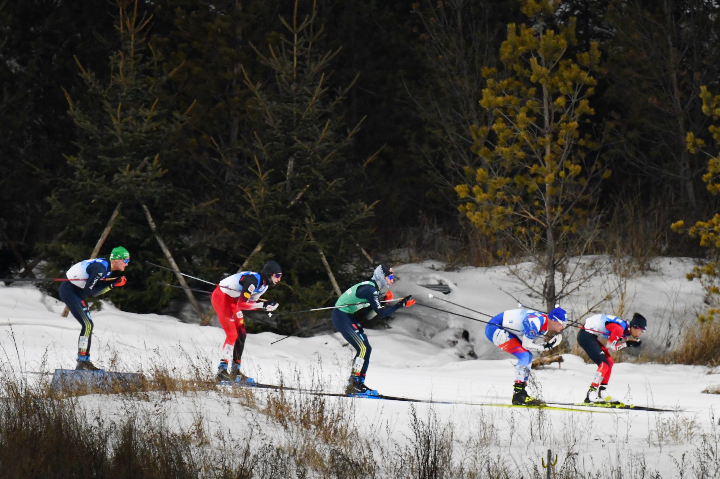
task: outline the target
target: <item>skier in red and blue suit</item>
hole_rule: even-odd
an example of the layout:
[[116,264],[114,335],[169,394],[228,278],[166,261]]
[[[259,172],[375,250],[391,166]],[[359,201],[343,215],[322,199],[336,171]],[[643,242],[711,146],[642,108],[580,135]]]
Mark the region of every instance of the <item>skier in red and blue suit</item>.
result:
[[527,382],[532,365],[532,354],[529,350],[549,350],[559,345],[563,338],[559,333],[543,344],[537,344],[534,340],[544,337],[549,331],[558,333],[564,329],[567,316],[563,309],[557,307],[547,314],[542,312],[526,309],[519,309],[509,310],[499,314],[491,319],[485,330],[487,339],[504,351],[514,355],[518,360],[515,369],[516,370],[512,403],[516,405],[540,405],[544,403],[529,396],[526,391]]
[[217,381],[222,382],[233,380],[241,382],[248,381],[247,377],[240,372],[241,361],[247,335],[242,310],[250,310],[263,309],[269,312],[274,311],[279,305],[275,302],[260,301],[260,297],[266,292],[269,286],[277,284],[282,279],[282,271],[280,265],[274,261],[268,261],[260,273],[254,272],[240,272],[223,279],[216,288],[211,297],[211,302],[217,314],[221,326],[226,334],[226,338],[222,348],[222,355],[217,374]]
[[[585,403],[604,403],[613,402],[610,396],[605,396],[614,363],[609,351],[618,351],[627,346],[637,347],[641,344],[640,337],[646,329],[647,321],[641,314],[635,313],[629,323],[620,317],[603,314],[597,314],[587,318],[584,326],[578,333],[577,339],[578,344],[598,367],[595,377],[589,389],[585,399]],[[605,347],[599,340],[600,335],[608,340]]]

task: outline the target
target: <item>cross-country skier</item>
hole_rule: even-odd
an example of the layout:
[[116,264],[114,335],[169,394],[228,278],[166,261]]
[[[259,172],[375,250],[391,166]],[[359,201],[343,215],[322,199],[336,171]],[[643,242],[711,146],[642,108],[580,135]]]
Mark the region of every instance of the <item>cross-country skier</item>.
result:
[[532,365],[532,353],[528,350],[535,350],[542,351],[551,349],[559,345],[562,339],[562,334],[557,334],[543,344],[538,344],[533,341],[538,338],[542,338],[549,332],[559,333],[564,329],[567,316],[563,309],[556,307],[550,313],[546,313],[525,309],[508,310],[492,318],[486,327],[485,332],[487,339],[501,349],[515,356],[518,360],[515,369],[514,393],[512,399],[512,404],[534,406],[544,403],[529,396],[525,390]]
[[280,265],[274,261],[267,261],[260,273],[252,272],[241,272],[230,276],[222,280],[212,294],[211,301],[226,336],[222,349],[222,355],[217,374],[217,380],[221,382],[233,380],[242,382],[248,380],[247,376],[240,373],[241,359],[244,349],[247,334],[242,311],[264,309],[269,312],[273,311],[278,308],[278,303],[272,302],[260,301],[260,297],[266,292],[269,286],[277,284],[282,279],[282,271]]
[[[614,362],[608,351],[618,351],[626,346],[637,347],[641,344],[640,337],[646,329],[647,321],[641,314],[635,313],[629,323],[625,320],[615,316],[603,314],[597,314],[587,318],[584,326],[578,333],[577,340],[578,344],[598,367],[595,377],[589,389],[585,399],[585,403],[599,403],[612,402],[610,396],[604,396],[609,380]],[[606,338],[608,342],[605,346],[598,340],[600,336]]]
[[59,295],[77,321],[81,324],[81,330],[78,342],[78,353],[76,370],[99,370],[90,360],[90,352],[93,324],[86,299],[88,297],[101,295],[113,288],[122,286],[127,283],[125,276],[105,281],[114,271],[124,271],[130,260],[130,254],[123,246],[112,249],[109,259],[99,258],[85,260],[75,264],[67,271],[66,275],[71,281],[63,282],[59,289]]
[[377,394],[377,392],[367,387],[364,383],[372,349],[362,327],[358,324],[353,315],[362,309],[371,308],[367,317],[387,317],[401,307],[409,307],[416,303],[412,296],[403,297],[395,306],[383,307],[379,297],[381,290],[388,289],[394,282],[394,274],[392,268],[385,264],[381,264],[374,271],[371,281],[364,281],[353,286],[343,293],[337,301],[332,314],[333,325],[356,351],[351,375],[345,394]]

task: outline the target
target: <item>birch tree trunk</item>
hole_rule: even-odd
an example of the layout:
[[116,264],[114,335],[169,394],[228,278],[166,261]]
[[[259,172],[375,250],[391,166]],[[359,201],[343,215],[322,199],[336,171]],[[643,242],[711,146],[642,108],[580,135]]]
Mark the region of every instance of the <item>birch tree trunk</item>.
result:
[[145,204],[141,203],[144,212],[149,225],[165,256],[170,266],[184,290],[188,299],[196,311],[201,321],[200,325],[207,325],[204,315],[200,306],[189,288],[176,263],[171,253],[159,233],[149,210]]
[[316,248],[330,280],[333,286],[333,288],[337,296],[340,297],[342,293],[332,271],[324,253],[320,245],[316,242],[312,233],[310,222],[307,217],[305,220],[307,227],[307,231],[310,241]]

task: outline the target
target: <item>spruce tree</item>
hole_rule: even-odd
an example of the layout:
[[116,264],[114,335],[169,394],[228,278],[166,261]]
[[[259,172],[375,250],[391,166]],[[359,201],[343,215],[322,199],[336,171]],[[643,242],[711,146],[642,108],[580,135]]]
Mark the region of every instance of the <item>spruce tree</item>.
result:
[[162,72],[161,59],[147,42],[147,32],[151,19],[151,15],[140,13],[137,1],[117,0],[117,49],[110,54],[108,77],[84,68],[81,59],[76,59],[79,73],[86,87],[86,94],[78,101],[67,95],[70,114],[77,128],[77,153],[67,155],[67,181],[61,183],[49,199],[51,206],[50,219],[60,228],[68,227],[68,234],[56,243],[54,263],[61,268],[88,257],[112,213],[122,203],[120,216],[107,241],[105,251],[115,244],[122,244],[130,251],[134,262],[128,272],[132,282],[112,296],[114,301],[137,311],[157,311],[171,296],[157,287],[158,272],[146,271],[142,260],[161,257],[141,207],[147,205],[162,230],[174,232],[166,237],[177,238],[171,245],[171,250],[179,246],[180,232],[185,226],[180,216],[186,195],[173,186],[168,177],[184,166],[173,162],[173,143],[186,121],[186,113],[174,111],[163,89],[168,77],[175,72]]
[[247,106],[254,126],[246,141],[247,168],[236,173],[245,197],[239,209],[251,218],[244,226],[255,231],[258,238],[267,238],[267,246],[262,250],[274,255],[291,274],[284,277],[282,283],[296,307],[322,304],[336,296],[321,258],[322,251],[342,291],[358,278],[349,267],[360,254],[356,244],[368,237],[366,220],[372,209],[357,199],[363,179],[362,164],[351,162],[347,155],[360,124],[346,128],[342,103],[352,85],[333,90],[331,64],[339,51],[321,51],[323,32],[317,25],[315,7],[306,15],[301,14],[297,1],[292,19],[281,18],[285,33],[265,48],[257,48],[258,55],[268,74],[264,82],[247,75],[246,83],[252,94]]

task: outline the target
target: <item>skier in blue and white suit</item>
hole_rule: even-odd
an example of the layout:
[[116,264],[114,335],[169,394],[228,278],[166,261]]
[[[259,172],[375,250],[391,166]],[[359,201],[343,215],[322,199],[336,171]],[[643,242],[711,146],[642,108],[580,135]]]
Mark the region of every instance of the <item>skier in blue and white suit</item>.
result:
[[78,343],[78,353],[76,369],[85,370],[98,370],[90,360],[90,352],[93,324],[86,298],[101,295],[113,288],[123,286],[126,282],[125,275],[118,278],[108,279],[113,271],[124,271],[130,260],[129,252],[121,246],[112,249],[109,259],[99,258],[85,260],[75,264],[66,273],[68,280],[59,287],[59,296],[82,327]]
[[544,403],[529,396],[526,391],[527,380],[532,366],[532,355],[531,350],[549,350],[559,345],[563,337],[559,333],[543,344],[534,343],[539,338],[543,338],[549,331],[558,333],[564,329],[567,316],[563,309],[556,307],[548,314],[542,312],[526,309],[519,309],[509,310],[499,314],[491,319],[485,330],[486,338],[501,349],[515,356],[518,360],[516,370],[512,403],[518,405],[540,405]]

